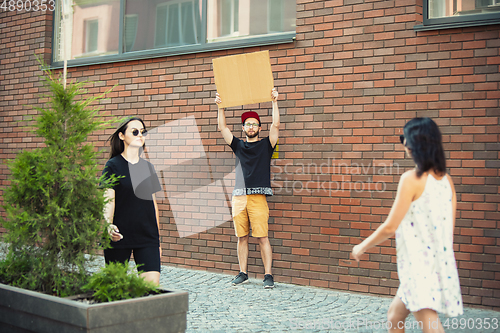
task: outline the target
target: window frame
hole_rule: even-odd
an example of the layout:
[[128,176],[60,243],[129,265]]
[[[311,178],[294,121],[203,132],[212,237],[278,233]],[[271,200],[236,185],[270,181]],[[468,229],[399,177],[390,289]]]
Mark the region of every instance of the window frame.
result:
[[[200,43],[194,44],[144,50],[124,52],[123,47],[124,20],[125,10],[125,0],[120,0],[120,17],[118,54],[107,55],[74,59],[70,59],[66,62],[68,67],[73,67],[93,65],[135,60],[150,59],[164,57],[190,54],[242,48],[289,43],[294,42],[296,35],[296,31],[277,33],[271,33],[266,35],[246,36],[236,39],[207,42],[207,4],[208,0],[200,0],[200,5],[203,6],[201,22],[202,25],[200,39]],[[51,49],[51,67],[55,69],[62,68],[64,64],[64,60],[54,61],[55,51],[54,43]],[[55,15],[60,10],[59,6],[54,12],[52,40],[56,40],[56,22]],[[55,5],[60,6],[58,1]]]
[[500,24],[500,11],[492,13],[482,14],[475,14],[459,16],[435,18],[429,18],[429,0],[423,0],[423,23],[419,25],[414,26],[414,31],[422,31],[468,27],[488,25]]

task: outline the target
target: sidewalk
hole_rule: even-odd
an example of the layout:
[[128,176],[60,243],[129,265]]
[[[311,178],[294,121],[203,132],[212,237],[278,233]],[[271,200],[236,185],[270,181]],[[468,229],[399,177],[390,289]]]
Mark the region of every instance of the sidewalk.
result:
[[[385,328],[386,313],[392,298],[366,295],[312,287],[307,287],[275,282],[275,289],[264,289],[261,279],[250,279],[250,282],[239,286],[232,286],[230,282],[234,276],[162,265],[161,283],[164,288],[172,290],[184,290],[189,292],[189,311],[187,315],[187,332],[388,332]],[[445,332],[500,332],[500,312],[466,307],[463,316],[448,319],[449,328],[445,327]],[[406,332],[421,332],[418,328],[415,319],[410,315],[407,320],[406,327],[413,325],[415,329],[407,329]],[[487,321],[491,324],[489,329],[479,328],[480,324],[487,327]],[[446,326],[447,317],[441,317],[442,323]]]
[[[187,332],[213,332],[217,333],[238,332],[386,332],[386,313],[393,298],[355,293],[275,282],[275,289],[263,289],[262,279],[253,279],[240,286],[234,286],[230,283],[237,273],[230,275],[170,266],[162,266],[160,281],[162,288],[170,290],[184,290],[189,292],[189,310],[187,314]],[[446,332],[475,333],[500,333],[500,312],[466,307],[462,316],[454,318],[440,317]],[[421,332],[411,314],[406,321],[406,332]],[[104,264],[104,257],[98,257],[96,261],[90,263],[90,271],[98,271]],[[0,260],[5,256],[4,244],[0,242]]]
[[[187,332],[213,332],[217,333],[238,332],[386,332],[386,313],[392,298],[383,297],[275,282],[275,289],[264,289],[262,279],[252,279],[239,287],[229,284],[237,273],[230,275],[170,266],[162,266],[160,282],[163,288],[170,290],[184,290],[189,292],[189,310],[187,314]],[[500,312],[466,307],[462,316],[450,319],[440,316],[446,332],[475,333],[493,333],[500,332]],[[415,319],[410,315],[406,321],[407,332],[421,332],[418,328]],[[95,271],[104,265],[104,259],[100,257],[90,265],[90,270]],[[0,260],[4,255],[3,243],[0,242]],[[486,330],[487,321],[491,326]]]

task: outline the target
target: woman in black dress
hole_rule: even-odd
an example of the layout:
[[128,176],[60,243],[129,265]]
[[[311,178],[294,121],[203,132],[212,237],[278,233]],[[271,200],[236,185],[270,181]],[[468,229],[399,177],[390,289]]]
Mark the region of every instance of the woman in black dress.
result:
[[111,248],[104,250],[105,262],[120,262],[124,263],[130,259],[132,253],[141,273],[144,278],[159,285],[160,275],[159,214],[155,193],[161,191],[161,186],[152,164],[140,157],[141,153],[144,148],[147,131],[143,121],[136,117],[128,117],[110,137],[111,153],[103,171],[104,175],[108,177],[113,174],[119,178],[113,188],[106,190],[106,196],[109,200],[105,208],[105,217],[109,225],[108,230],[112,239]]

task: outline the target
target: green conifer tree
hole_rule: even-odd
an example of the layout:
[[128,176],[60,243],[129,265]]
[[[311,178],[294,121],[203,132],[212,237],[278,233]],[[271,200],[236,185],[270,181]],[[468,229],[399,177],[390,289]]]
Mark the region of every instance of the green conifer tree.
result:
[[64,89],[61,79],[54,76],[50,70],[45,69],[44,80],[49,90],[48,101],[45,108],[36,108],[39,114],[36,120],[35,133],[44,139],[44,146],[33,150],[20,152],[9,165],[11,173],[11,184],[4,192],[4,207],[7,217],[1,221],[7,232],[4,237],[9,247],[7,258],[0,265],[0,275],[3,281],[19,287],[61,296],[71,295],[80,292],[82,286],[89,280],[88,263],[85,254],[94,255],[99,248],[99,244],[108,245],[110,238],[106,236],[103,214],[104,201],[103,188],[110,186],[110,182],[103,182],[99,175],[98,153],[87,137],[93,132],[104,127],[108,124],[99,113],[99,109],[90,105],[103,98],[106,93],[96,97],[85,98],[86,91],[84,87],[89,82],[71,83]]

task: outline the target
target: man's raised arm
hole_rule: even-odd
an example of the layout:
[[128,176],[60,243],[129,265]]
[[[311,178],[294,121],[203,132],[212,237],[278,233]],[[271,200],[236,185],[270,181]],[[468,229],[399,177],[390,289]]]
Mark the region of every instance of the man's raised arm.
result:
[[[224,112],[224,108],[219,108],[218,106],[218,129],[222,134],[225,141],[228,145],[231,145],[233,138],[233,136],[226,124],[226,120]],[[218,105],[222,102],[220,97],[218,93],[216,93],[216,96],[215,101]]]
[[278,93],[276,89],[277,88],[273,88],[271,93],[272,101],[272,123],[270,129],[269,138],[272,148],[273,146],[274,148],[278,141],[279,131],[280,120],[280,116],[277,101],[278,97]]

